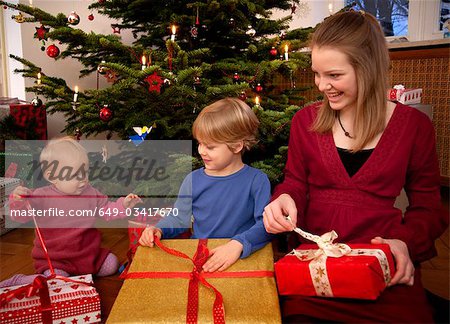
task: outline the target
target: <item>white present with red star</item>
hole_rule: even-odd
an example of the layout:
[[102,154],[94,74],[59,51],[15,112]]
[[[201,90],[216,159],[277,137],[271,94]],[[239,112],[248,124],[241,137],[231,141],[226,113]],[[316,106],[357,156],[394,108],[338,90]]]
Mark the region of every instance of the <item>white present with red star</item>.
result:
[[93,286],[92,275],[88,275],[76,276],[67,278],[57,277],[50,280],[40,276],[41,280],[35,280],[32,284],[15,286],[0,289],[0,323],[7,324],[30,323],[74,324],[89,323],[99,323],[101,320],[100,299],[96,290]]

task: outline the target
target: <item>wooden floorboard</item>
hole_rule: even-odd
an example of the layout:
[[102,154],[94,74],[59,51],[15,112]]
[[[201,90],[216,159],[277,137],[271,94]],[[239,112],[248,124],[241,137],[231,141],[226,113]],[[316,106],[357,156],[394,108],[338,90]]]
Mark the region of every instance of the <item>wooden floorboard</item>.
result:
[[[34,237],[34,233],[33,229],[27,229],[19,228],[0,236],[0,280],[4,280],[12,275],[17,273],[32,274],[34,271],[31,258],[31,253]],[[422,269],[423,283],[426,288],[433,293],[449,301],[449,258],[450,254],[449,245],[449,231],[447,230],[436,242],[438,256],[422,264]],[[122,285],[122,280],[116,275],[102,278],[95,278],[95,286],[101,298],[102,316],[103,321],[105,321],[110,312],[112,306]],[[126,255],[129,243],[127,228],[105,228],[101,229],[102,235],[102,242],[104,246],[109,248],[119,257],[120,261],[126,261]],[[443,193],[445,209],[449,212],[448,201],[448,188]]]

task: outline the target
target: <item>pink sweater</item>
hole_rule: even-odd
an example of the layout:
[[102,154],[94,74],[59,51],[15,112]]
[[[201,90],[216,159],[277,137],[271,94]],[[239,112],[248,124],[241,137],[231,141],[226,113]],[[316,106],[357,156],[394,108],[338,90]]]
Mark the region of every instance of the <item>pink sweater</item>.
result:
[[[116,202],[108,202],[108,197],[89,185],[85,188],[81,194],[72,196],[62,193],[52,185],[36,189],[27,200],[33,209],[47,212],[52,209],[64,211],[67,216],[70,211],[85,211],[96,212],[95,216],[83,217],[36,217],[39,226],[47,248],[53,267],[67,272],[72,275],[89,274],[96,274],[110,251],[101,247],[101,234],[98,229],[94,227],[96,221],[99,217],[99,210],[115,209],[124,212],[123,198],[119,198]],[[35,265],[36,273],[42,273],[49,268],[44,252],[36,235],[32,252]],[[10,204],[11,211],[18,210],[22,212],[26,211],[26,202],[14,202]],[[10,215],[14,221],[24,223],[32,220],[30,216],[23,217]],[[113,217],[101,217],[106,220],[125,217],[123,213]]]

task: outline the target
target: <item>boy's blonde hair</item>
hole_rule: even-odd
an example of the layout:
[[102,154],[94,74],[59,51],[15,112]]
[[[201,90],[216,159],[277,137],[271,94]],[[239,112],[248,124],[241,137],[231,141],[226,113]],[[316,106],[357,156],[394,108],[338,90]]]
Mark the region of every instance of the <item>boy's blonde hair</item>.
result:
[[[352,150],[357,151],[363,149],[365,145],[375,138],[378,134],[384,130],[387,105],[386,95],[388,87],[388,75],[390,60],[384,34],[376,18],[365,12],[348,11],[335,14],[325,19],[314,33],[309,45],[310,49],[327,47],[344,53],[355,71],[357,83],[357,105],[354,125],[355,143]],[[326,133],[331,131],[335,123],[338,112],[331,109],[326,96],[317,118],[311,129],[320,133]]]
[[248,150],[257,143],[257,134],[259,121],[255,114],[247,104],[241,100],[236,98],[224,98],[204,108],[197,117],[193,125],[193,137],[199,141],[210,142],[224,143],[233,151],[239,141],[243,141],[243,151]]

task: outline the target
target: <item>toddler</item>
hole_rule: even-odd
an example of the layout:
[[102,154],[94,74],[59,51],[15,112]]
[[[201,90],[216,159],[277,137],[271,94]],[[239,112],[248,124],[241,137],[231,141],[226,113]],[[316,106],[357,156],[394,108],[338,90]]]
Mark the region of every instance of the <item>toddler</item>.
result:
[[[96,217],[89,216],[83,217],[73,215],[77,211],[83,211],[86,215],[103,216],[107,220],[114,218],[105,216],[116,214],[107,212],[116,209],[118,217],[124,217],[126,208],[132,208],[141,201],[137,195],[131,194],[120,198],[115,202],[109,202],[107,197],[91,186],[88,181],[88,175],[89,163],[86,151],[77,141],[69,137],[66,137],[49,141],[42,151],[40,157],[42,175],[51,184],[33,191],[23,186],[17,187],[10,196],[10,202],[11,216],[14,221],[24,223],[32,220],[29,215],[23,216],[23,212],[29,208],[33,210],[42,212],[53,210],[64,211],[65,217],[36,217],[51,260],[56,273],[63,276],[87,274],[94,274],[98,276],[106,276],[114,274],[118,269],[119,263],[117,257],[107,249],[101,247],[101,233],[95,226]],[[32,251],[36,273],[48,276],[50,272],[46,257],[37,236]],[[18,274],[0,283],[0,287],[31,283],[37,275],[28,275]]]

